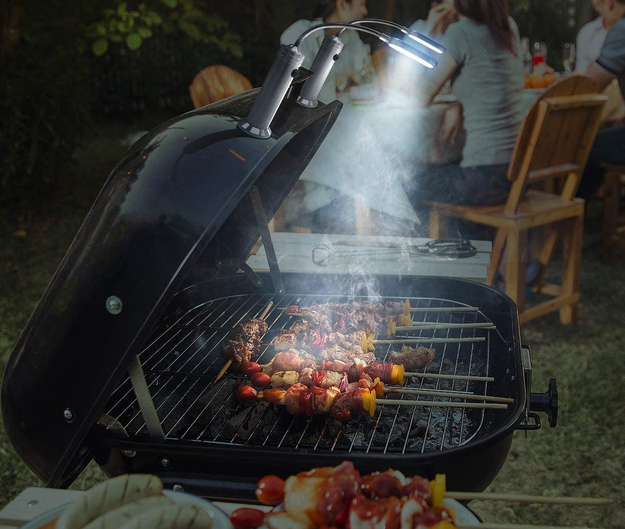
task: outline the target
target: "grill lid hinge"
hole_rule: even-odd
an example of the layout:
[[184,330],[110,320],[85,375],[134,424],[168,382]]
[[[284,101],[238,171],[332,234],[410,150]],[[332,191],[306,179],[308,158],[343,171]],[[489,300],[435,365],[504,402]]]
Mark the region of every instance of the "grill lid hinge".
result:
[[151,440],[157,442],[163,442],[165,439],[165,435],[158,417],[145,377],[140,361],[139,357],[136,355],[128,370],[133,388],[136,396]]
[[285,290],[275,251],[271,237],[265,212],[260,193],[257,186],[252,186],[249,194],[251,199],[255,215],[261,234],[262,242],[264,246],[269,266],[275,293],[279,294],[283,294]]
[[[531,390],[532,369],[531,350],[529,346],[521,345],[521,356],[523,368],[525,387],[526,385],[526,394],[525,417],[525,422],[528,423],[530,415],[529,414],[530,410]],[[526,435],[527,437],[527,430]]]

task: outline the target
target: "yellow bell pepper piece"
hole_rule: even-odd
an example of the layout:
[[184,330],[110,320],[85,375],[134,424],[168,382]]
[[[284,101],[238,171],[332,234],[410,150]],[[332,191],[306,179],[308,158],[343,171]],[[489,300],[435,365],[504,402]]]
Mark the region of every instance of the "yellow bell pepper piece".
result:
[[371,418],[372,417],[374,416],[377,405],[377,402],[375,393],[370,396],[369,414]]
[[397,381],[398,385],[403,386],[404,386],[404,379],[405,369],[403,365],[399,365],[398,368],[398,376]]
[[446,486],[446,479],[445,474],[436,474],[435,479],[430,481],[430,487],[432,498],[432,507],[440,509],[444,508],[444,504],[443,501],[445,496]]
[[390,319],[388,322],[387,330],[389,336],[394,336],[396,333],[396,324],[394,320]]
[[369,392],[365,392],[364,394],[363,392],[363,406],[364,410],[369,412],[370,410],[371,400],[371,396]]
[[375,333],[370,333],[368,337],[367,346],[367,351],[371,351],[373,352],[375,351],[375,347],[374,346],[373,341],[375,338]]
[[411,308],[409,299],[406,299],[404,303],[404,314],[409,315],[410,315],[411,311]]

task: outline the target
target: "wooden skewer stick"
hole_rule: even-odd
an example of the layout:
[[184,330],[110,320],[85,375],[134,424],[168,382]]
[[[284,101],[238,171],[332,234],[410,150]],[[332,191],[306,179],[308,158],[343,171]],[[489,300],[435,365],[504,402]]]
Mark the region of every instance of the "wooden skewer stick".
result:
[[[232,363],[232,359],[229,359],[225,364],[218,374],[215,380],[215,382],[219,381],[228,369]],[[259,319],[263,319],[264,320],[272,306],[273,306],[273,301],[270,301],[265,308],[259,317]]]
[[435,343],[459,343],[482,342],[486,340],[486,337],[463,338],[433,338],[424,337],[420,338],[391,339],[374,340],[370,343],[374,345],[379,344],[402,344]]
[[[481,523],[479,524],[469,524],[457,525],[458,529],[592,529],[592,528],[573,526],[559,526],[537,525],[504,524],[502,523]],[[594,529],[600,529],[599,527]]]
[[577,505],[596,506],[613,505],[613,500],[609,498],[570,497],[556,497],[532,495],[516,494],[485,493],[465,492],[454,492],[446,491],[445,497],[461,501],[470,500],[486,500],[516,502],[531,503],[556,504]]
[[508,403],[510,404],[514,403],[514,399],[504,397],[490,396],[471,394],[467,394],[439,391],[428,391],[419,389],[384,387],[384,391],[387,393],[391,393],[412,395],[438,397],[445,398],[458,398],[470,400],[478,400],[486,402]]
[[[413,312],[420,312],[424,313],[431,312],[478,312],[480,307],[419,307],[417,308],[411,308],[410,311]],[[287,309],[287,307],[280,307],[276,310],[281,310],[283,311]]]
[[458,324],[456,323],[445,323],[423,322],[414,322],[412,326],[396,326],[396,332],[407,331],[420,330],[443,329],[441,330],[452,329],[476,328],[487,329],[497,329],[491,322],[467,323]]
[[479,307],[420,307],[416,308],[410,308],[411,312],[475,312],[479,311]]
[[428,373],[412,372],[404,372],[404,377],[427,378],[439,379],[452,380],[471,381],[486,382],[494,382],[494,377],[482,376],[460,375],[432,374]]
[[378,399],[375,400],[378,405],[393,405],[429,407],[463,408],[492,409],[507,409],[507,404],[495,403],[458,403],[434,401],[410,400]]

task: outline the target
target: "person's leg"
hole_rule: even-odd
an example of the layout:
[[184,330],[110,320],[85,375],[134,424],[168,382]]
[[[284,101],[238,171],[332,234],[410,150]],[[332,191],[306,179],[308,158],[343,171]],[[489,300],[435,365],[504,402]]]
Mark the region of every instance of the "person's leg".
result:
[[598,133],[594,143],[584,172],[577,193],[577,197],[587,200],[593,197],[603,182],[604,174],[602,164],[606,163],[619,164],[625,164],[625,127],[602,131]]

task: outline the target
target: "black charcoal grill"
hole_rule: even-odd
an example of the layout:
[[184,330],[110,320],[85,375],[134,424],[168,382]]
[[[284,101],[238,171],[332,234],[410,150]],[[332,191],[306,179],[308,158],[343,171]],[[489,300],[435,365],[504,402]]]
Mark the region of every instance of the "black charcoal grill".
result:
[[[246,116],[257,92],[253,91],[184,115],[151,132],[132,147],[112,173],[12,354],[2,388],[2,407],[7,432],[18,454],[48,486],[67,487],[93,457],[110,476],[128,472],[154,472],[168,485],[216,498],[251,499],[255,480],[268,473],[284,475],[349,459],[363,472],[396,468],[407,474],[445,472],[454,490],[484,490],[504,463],[515,429],[539,429],[540,418],[533,410],[547,411],[553,427],[558,413],[555,382],[546,395],[530,395],[531,363],[529,349],[521,347],[517,310],[509,298],[485,286],[464,280],[384,276],[376,278],[280,273],[267,225],[332,126],[341,105],[337,102],[310,110],[293,104],[294,92],[279,110],[270,140],[252,139],[235,128],[240,116]],[[448,323],[492,322],[497,330],[466,328],[411,332],[437,351],[437,359],[426,368],[426,373],[494,377],[494,382],[432,378],[410,378],[408,386],[514,398],[507,410],[380,406],[374,417],[341,424],[326,417],[295,417],[268,403],[239,404],[234,393],[244,377],[234,372],[215,382],[223,363],[218,348],[239,322],[258,315],[271,300],[267,341],[290,322],[281,307],[369,297],[373,290],[381,301],[411,299],[415,320]],[[256,274],[244,262],[262,235],[272,273]],[[376,346],[379,361],[387,358],[391,346]],[[274,353],[263,346],[262,361]],[[438,344],[440,338],[463,340]]]

